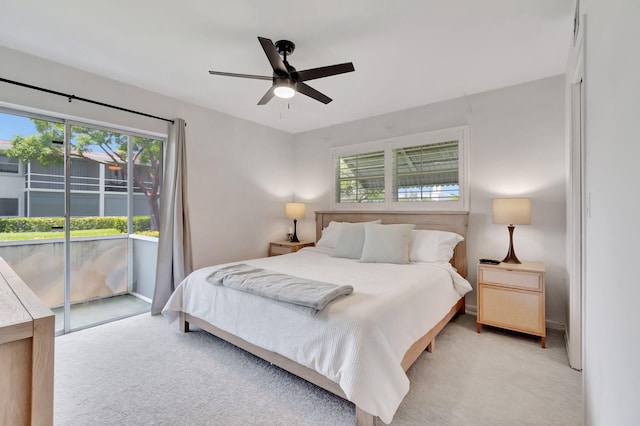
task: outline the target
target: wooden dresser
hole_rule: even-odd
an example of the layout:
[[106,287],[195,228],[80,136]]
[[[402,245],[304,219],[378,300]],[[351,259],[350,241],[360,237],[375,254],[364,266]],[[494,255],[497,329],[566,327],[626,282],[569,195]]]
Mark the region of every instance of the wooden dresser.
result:
[[54,357],[55,317],[53,313],[28,287],[15,273],[4,260],[0,257],[0,425],[53,425],[53,391]]

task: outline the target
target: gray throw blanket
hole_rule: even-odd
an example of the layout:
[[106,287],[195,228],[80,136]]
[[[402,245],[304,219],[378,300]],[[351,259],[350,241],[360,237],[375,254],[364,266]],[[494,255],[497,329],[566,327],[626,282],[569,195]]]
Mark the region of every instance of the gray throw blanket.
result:
[[221,268],[212,273],[206,280],[212,283],[219,284],[231,288],[282,302],[296,309],[314,316],[318,311],[323,309],[328,303],[340,296],[349,294],[353,292],[353,287],[349,285],[340,285],[307,279],[258,268],[245,264],[236,264]]

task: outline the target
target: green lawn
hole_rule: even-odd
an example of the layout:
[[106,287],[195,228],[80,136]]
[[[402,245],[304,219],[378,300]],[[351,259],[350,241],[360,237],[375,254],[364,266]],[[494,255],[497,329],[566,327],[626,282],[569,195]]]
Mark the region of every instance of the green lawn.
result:
[[[0,233],[0,242],[5,241],[19,241],[30,240],[49,239],[64,238],[64,232],[21,232],[19,233]],[[119,230],[115,229],[97,229],[93,230],[75,230],[71,231],[71,237],[105,236],[110,235],[116,235],[121,234]]]

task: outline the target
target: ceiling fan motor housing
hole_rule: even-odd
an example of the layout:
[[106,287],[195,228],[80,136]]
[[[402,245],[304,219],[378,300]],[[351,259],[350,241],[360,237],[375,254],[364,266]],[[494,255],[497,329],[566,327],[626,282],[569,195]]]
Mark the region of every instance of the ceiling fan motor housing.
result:
[[288,40],[280,40],[275,43],[275,46],[279,54],[285,57],[291,55],[295,49],[295,44],[292,42]]

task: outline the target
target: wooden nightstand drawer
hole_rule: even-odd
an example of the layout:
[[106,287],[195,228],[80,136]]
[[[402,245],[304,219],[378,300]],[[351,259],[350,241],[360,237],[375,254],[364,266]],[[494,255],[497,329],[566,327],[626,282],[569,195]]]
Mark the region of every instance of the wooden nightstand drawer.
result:
[[502,285],[515,288],[516,286],[524,289],[542,291],[542,274],[537,272],[517,271],[509,269],[505,270],[486,268],[480,268],[481,275],[478,279],[484,283],[491,284],[498,286]]
[[292,253],[292,247],[288,246],[284,246],[279,244],[272,244],[270,250],[270,255],[280,255],[285,254]]
[[316,246],[314,242],[305,241],[297,242],[297,243],[285,241],[278,242],[271,242],[269,248],[268,256],[274,256],[288,254],[296,252],[301,249],[305,247],[311,247]]
[[539,292],[524,292],[511,290],[493,286],[483,285],[480,289],[479,297],[482,302],[482,309],[479,314],[479,321],[483,324],[498,326],[537,335],[544,336],[544,314],[541,307],[544,306],[542,300],[543,294]]

